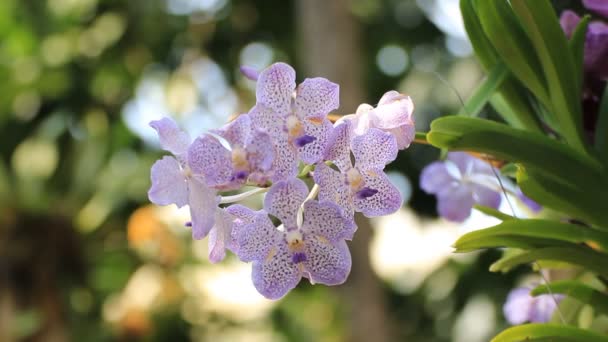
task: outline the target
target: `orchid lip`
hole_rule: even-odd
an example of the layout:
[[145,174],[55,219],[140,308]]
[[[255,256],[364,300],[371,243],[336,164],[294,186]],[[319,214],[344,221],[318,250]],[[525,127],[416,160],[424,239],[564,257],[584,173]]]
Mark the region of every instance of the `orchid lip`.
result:
[[308,135],[302,135],[295,140],[295,145],[298,147],[303,147],[308,144],[313,142],[318,138]]
[[358,191],[357,190],[356,197],[359,199],[366,199],[373,196],[378,193],[378,190],[367,187],[365,187]]

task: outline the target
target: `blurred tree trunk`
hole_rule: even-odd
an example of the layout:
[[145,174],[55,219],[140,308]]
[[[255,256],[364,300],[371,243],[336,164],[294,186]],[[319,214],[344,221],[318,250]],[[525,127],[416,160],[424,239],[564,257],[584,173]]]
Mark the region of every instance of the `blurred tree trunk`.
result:
[[[306,77],[324,77],[340,85],[340,114],[354,113],[358,105],[365,101],[365,90],[363,86],[360,35],[359,23],[349,10],[350,0],[298,0],[296,10],[300,43],[298,52],[299,62],[304,68]],[[350,244],[353,261],[353,268],[346,286],[345,300],[349,305],[350,341],[371,341],[378,342],[391,340],[391,331],[381,284],[371,269],[369,257],[369,244],[372,233],[371,226],[368,220],[361,216],[357,218],[358,231],[354,239]]]

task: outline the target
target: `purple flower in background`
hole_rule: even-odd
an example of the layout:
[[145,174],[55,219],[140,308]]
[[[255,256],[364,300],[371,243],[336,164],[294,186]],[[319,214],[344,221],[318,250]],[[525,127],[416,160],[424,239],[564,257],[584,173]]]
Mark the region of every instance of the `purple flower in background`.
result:
[[244,65],[240,67],[240,72],[248,79],[253,81],[257,81],[259,77],[259,72],[255,69],[254,68],[249,66]]
[[[356,228],[353,222],[344,216],[341,209],[335,204],[311,200],[305,202],[309,190],[303,181],[293,178],[273,185],[267,194],[264,203],[264,209],[256,212],[242,206],[234,206],[233,213],[239,220],[234,226],[232,234],[238,246],[237,255],[243,261],[253,261],[252,276],[254,285],[261,294],[270,299],[279,299],[297,285],[303,276],[313,283],[321,283],[327,285],[338,285],[345,281],[351,269],[351,257],[345,239],[351,239]],[[269,214],[279,219],[282,224],[278,229],[270,219]],[[303,220],[298,218],[299,213],[303,208]]]
[[352,127],[355,135],[363,135],[371,128],[377,128],[394,135],[399,149],[404,149],[408,147],[414,139],[415,135],[415,124],[412,115],[414,109],[414,105],[410,97],[395,91],[389,91],[382,96],[377,107],[375,108],[367,104],[363,104],[358,107],[356,114],[343,117],[341,120],[350,120],[354,123]]
[[521,287],[512,290],[509,294],[503,308],[504,315],[509,323],[513,325],[521,324],[525,322],[542,323],[548,322],[551,318],[556,308],[556,303],[563,299],[564,295],[554,295],[555,298],[548,294],[541,295],[534,297],[530,295],[531,288]]
[[179,208],[189,204],[192,224],[192,234],[194,239],[203,239],[214,225],[214,214],[219,200],[216,191],[211,189],[205,184],[203,176],[192,171],[197,165],[188,159],[188,151],[190,140],[188,134],[178,128],[177,124],[171,118],[165,118],[149,123],[158,133],[162,149],[172,152],[175,157],[166,156],[154,163],[151,169],[151,187],[148,192],[148,196],[151,202],[160,205],[176,204]]
[[327,160],[333,161],[340,171],[335,170],[323,163],[318,163],[314,172],[314,179],[320,188],[319,196],[320,200],[336,203],[343,208],[348,216],[352,217],[355,211],[360,212],[369,217],[385,215],[398,211],[402,204],[402,198],[400,192],[390,181],[383,170],[385,166],[396,158],[398,149],[395,137],[389,133],[371,127],[365,134],[352,139],[352,152],[355,162],[354,167],[351,161],[351,122],[347,120],[337,126],[332,133],[325,156]]
[[501,194],[495,190],[498,186],[496,177],[490,165],[463,152],[449,152],[446,160],[434,162],[423,169],[420,178],[420,186],[426,192],[437,196],[437,210],[441,216],[451,221],[462,222],[470,215],[473,205],[478,204],[497,209],[501,201]]
[[583,3],[585,7],[606,17],[608,17],[608,2],[605,0],[583,0]]
[[196,139],[188,150],[188,159],[195,162],[191,170],[195,173],[204,175],[207,185],[219,190],[233,190],[239,188],[249,181],[258,185],[264,185],[268,180],[274,156],[271,137],[265,132],[253,128],[249,115],[242,114],[222,129],[213,132],[225,139],[230,144],[230,150],[225,146],[214,136],[206,134]]
[[[604,80],[608,78],[608,63],[605,61],[608,60],[608,25],[600,21],[593,21],[589,23],[585,41],[584,54],[584,64],[585,72],[592,75],[596,78]],[[560,19],[560,23],[567,36],[570,38],[581,18],[573,11],[567,10],[562,13]],[[598,9],[602,7],[604,8],[608,7],[607,2],[602,1],[603,6],[597,6]],[[587,3],[591,4],[600,2],[587,1],[586,6],[594,10]]]
[[517,189],[517,196],[521,201],[524,204],[533,212],[536,213],[540,212],[542,210],[542,206],[538,203],[528,197],[523,193],[519,187]]
[[333,126],[327,118],[327,114],[332,110],[339,107],[339,86],[323,78],[313,78],[305,79],[296,89],[295,78],[295,72],[292,67],[284,63],[275,63],[260,73],[256,84],[256,104],[249,113],[255,127],[262,129],[270,134],[274,142],[275,156],[273,167],[274,173],[273,180],[282,180],[296,175],[299,160],[309,164],[315,163],[321,158],[330,132]]

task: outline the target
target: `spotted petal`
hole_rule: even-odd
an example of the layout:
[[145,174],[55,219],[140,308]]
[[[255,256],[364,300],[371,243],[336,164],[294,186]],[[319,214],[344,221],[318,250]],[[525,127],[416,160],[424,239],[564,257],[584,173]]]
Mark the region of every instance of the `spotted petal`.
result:
[[264,131],[256,130],[252,135],[246,147],[248,163],[253,171],[257,171],[265,173],[271,169],[274,159],[274,153],[272,137]]
[[277,181],[288,179],[296,176],[298,172],[298,153],[295,147],[289,141],[286,133],[281,133],[278,135],[273,136],[274,148],[274,158],[272,166],[272,180],[276,182]]
[[273,110],[278,114],[282,116],[286,115],[291,109],[291,105],[292,95],[295,88],[295,72],[292,67],[284,63],[275,63],[260,73],[257,81],[256,92],[257,104],[263,104]]
[[319,117],[311,117],[303,121],[305,135],[316,138],[311,142],[299,148],[300,158],[304,163],[312,164],[322,159],[324,150],[325,150],[333,126],[331,122],[325,118]]
[[198,180],[194,179],[190,179],[188,182],[189,190],[189,202],[192,225],[192,235],[194,239],[201,239],[206,236],[214,225],[215,217],[215,213],[219,200],[216,192]]
[[249,116],[250,116],[253,128],[256,128],[265,131],[272,136],[279,135],[286,135],[287,133],[284,129],[284,117],[279,114],[273,109],[262,104],[258,103],[249,111]]
[[313,235],[310,235],[305,238],[305,251],[307,259],[304,261],[305,269],[304,275],[314,283],[319,283],[327,285],[338,285],[344,283],[350,273],[352,261],[348,247],[345,241],[341,240],[335,243],[331,243],[327,240],[321,237]]
[[355,166],[360,169],[382,169],[389,163],[395,159],[398,151],[395,137],[391,134],[375,128],[370,128],[366,134],[354,138],[352,142],[352,150],[356,161]]
[[345,120],[344,122],[338,125],[332,130],[327,143],[327,147],[324,153],[325,160],[333,161],[341,171],[345,172],[351,168],[352,164],[350,160],[351,124],[350,120]]
[[247,262],[257,260],[263,260],[267,257],[271,250],[282,238],[282,233],[277,230],[270,220],[267,213],[264,211],[253,212],[252,222],[248,223],[243,222],[234,224],[232,234],[237,247],[236,253],[240,260]]
[[193,173],[199,175],[203,175],[205,180],[208,185],[213,187],[225,185],[230,182],[233,175],[233,166],[230,151],[220,143],[220,141],[211,135],[205,134],[194,141],[188,150],[188,162]]
[[294,178],[276,183],[269,189],[264,200],[264,209],[269,213],[277,217],[284,225],[288,230],[296,227],[296,219],[298,211],[308,194],[308,188],[302,180],[295,178]]
[[326,201],[334,203],[343,209],[344,213],[348,218],[352,218],[354,211],[354,205],[349,186],[346,183],[345,175],[331,168],[323,163],[318,163],[314,172],[314,181],[320,188],[318,196],[321,201]]
[[188,185],[180,167],[179,162],[174,157],[165,156],[160,160],[156,161],[151,168],[151,187],[148,192],[148,196],[150,201],[158,205],[164,205],[175,204],[180,208],[188,203]]
[[356,211],[362,212],[366,217],[373,217],[387,215],[395,212],[401,207],[403,200],[399,191],[390,181],[384,172],[380,169],[369,169],[367,170],[361,170],[361,175],[364,179],[365,187],[377,191],[376,193],[368,197],[362,198],[355,196],[354,201]]
[[380,99],[378,107],[373,110],[373,114],[371,117],[371,122],[372,126],[383,130],[395,128],[403,125],[403,124],[411,122],[411,116],[414,110],[414,106],[413,102],[409,96],[393,91],[389,91]]
[[247,141],[249,140],[251,129],[252,124],[250,116],[246,114],[241,114],[233,121],[227,124],[223,129],[214,131],[216,133],[225,139],[232,146],[238,146],[242,147],[246,145]]
[[304,218],[302,227],[302,231],[307,234],[313,234],[324,238],[333,243],[345,239],[351,240],[354,234],[356,227],[353,221],[345,217],[341,208],[336,204],[328,202],[309,201],[304,204]]
[[260,294],[269,299],[278,299],[282,297],[286,294],[298,284],[301,278],[301,273],[299,267],[293,263],[291,253],[288,251],[286,242],[281,242],[274,246],[272,250],[265,259],[254,261],[252,269],[252,274],[253,284]]
[[312,117],[326,116],[330,111],[339,108],[339,85],[336,84],[324,78],[307,78],[297,87],[295,103],[296,109],[296,115],[301,119]]
[[232,228],[234,217],[225,210],[217,208],[215,215],[215,224],[209,234],[209,259],[212,263],[216,263],[224,259],[226,254],[226,249],[235,251],[235,244],[231,236]]
[[177,124],[170,118],[164,117],[162,119],[150,122],[150,126],[156,130],[159,136],[161,147],[177,156],[185,153],[190,143],[190,138],[188,134],[179,128]]

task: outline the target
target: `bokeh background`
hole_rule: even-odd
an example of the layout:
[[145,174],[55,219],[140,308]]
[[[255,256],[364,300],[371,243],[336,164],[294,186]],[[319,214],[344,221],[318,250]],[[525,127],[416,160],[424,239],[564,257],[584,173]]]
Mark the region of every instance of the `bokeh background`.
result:
[[0,9],[0,341],[468,341],[484,341],[506,326],[500,309],[508,291],[527,273],[525,269],[502,276],[487,272],[488,265],[499,256],[499,251],[462,255],[452,255],[450,245],[461,233],[493,223],[479,213],[460,226],[436,219],[434,198],[422,193],[417,185],[420,170],[440,154],[432,147],[416,145],[401,153],[388,170],[408,200],[399,213],[370,221],[359,220],[360,229],[351,245],[355,265],[346,284],[335,287],[312,286],[304,281],[284,299],[270,302],[257,294],[250,281],[250,266],[231,257],[216,266],[207,262],[207,241],[192,241],[184,222],[188,220],[188,211],[151,205],[147,199],[150,165],[163,154],[148,121],[170,115],[194,136],[225,123],[231,115],[247,111],[255,101],[254,84],[239,74],[238,67],[244,64],[260,69],[280,60],[295,66],[299,80],[320,75],[341,84],[341,114],[353,113],[360,103],[375,104],[385,91],[396,89],[414,98],[417,129],[425,132],[433,118],[455,112],[483,77],[462,27],[457,0],[67,0],[1,0]]

